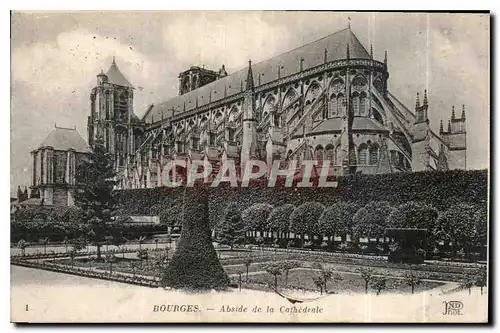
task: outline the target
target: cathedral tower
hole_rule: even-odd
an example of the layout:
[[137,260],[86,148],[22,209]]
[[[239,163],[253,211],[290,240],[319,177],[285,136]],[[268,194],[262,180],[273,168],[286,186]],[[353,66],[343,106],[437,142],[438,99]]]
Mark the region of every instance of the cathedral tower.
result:
[[109,69],[105,74],[102,70],[97,76],[97,85],[92,89],[90,97],[91,107],[91,112],[88,118],[88,140],[90,147],[97,136],[102,137],[106,148],[115,158],[115,165],[120,166],[124,166],[127,162],[128,155],[133,152],[136,145],[133,125],[139,122],[138,118],[133,114],[133,104],[134,88],[121,72],[114,59]]

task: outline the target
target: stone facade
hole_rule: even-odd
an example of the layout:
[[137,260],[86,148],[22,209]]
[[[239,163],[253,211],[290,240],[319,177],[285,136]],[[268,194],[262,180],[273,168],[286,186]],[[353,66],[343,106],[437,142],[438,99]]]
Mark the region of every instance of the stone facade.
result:
[[252,158],[264,159],[269,164],[277,159],[286,163],[292,160],[316,159],[319,169],[329,164],[332,175],[342,175],[359,172],[369,174],[466,168],[466,134],[465,107],[459,119],[453,113],[446,133],[442,128],[438,136],[429,127],[428,113],[433,111],[425,91],[421,105],[418,93],[415,109],[411,110],[387,90],[387,82],[389,78],[387,52],[383,61],[374,60],[372,47],[369,53],[349,28],[284,54],[246,68],[227,76],[224,66],[217,72],[195,66],[179,75],[179,96],[148,108],[141,120],[132,112],[134,89],[119,70],[114,61],[107,74],[99,73],[97,86],[91,91],[91,114],[88,121],[89,144],[99,132],[103,135],[108,148],[115,158],[121,188],[144,188],[164,185],[163,167],[172,159],[207,160],[217,167],[223,160],[232,159],[239,165]]

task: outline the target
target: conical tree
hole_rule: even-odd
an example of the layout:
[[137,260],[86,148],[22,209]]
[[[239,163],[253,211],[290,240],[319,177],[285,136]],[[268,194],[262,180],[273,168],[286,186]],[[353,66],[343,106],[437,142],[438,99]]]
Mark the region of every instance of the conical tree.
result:
[[209,224],[208,201],[208,189],[204,187],[192,187],[190,188],[185,188],[182,213],[182,230],[181,235],[176,252],[175,252],[169,265],[165,269],[162,280],[162,285],[178,289],[199,290],[218,289],[218,290],[226,288],[229,283],[229,279],[222,267],[220,263],[212,243]]

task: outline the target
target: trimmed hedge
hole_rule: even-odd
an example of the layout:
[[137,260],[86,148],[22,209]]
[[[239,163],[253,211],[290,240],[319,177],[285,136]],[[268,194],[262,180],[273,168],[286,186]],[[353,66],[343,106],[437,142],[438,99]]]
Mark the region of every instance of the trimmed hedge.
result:
[[[278,180],[276,187],[268,187],[266,181],[257,181],[251,182],[249,187],[230,187],[230,183],[222,183],[216,188],[209,188],[209,196],[211,224],[213,226],[219,214],[229,202],[237,202],[242,210],[255,203],[269,203],[276,207],[285,204],[293,204],[297,206],[307,201],[314,201],[327,205],[337,201],[350,201],[362,206],[372,201],[386,201],[393,205],[397,205],[410,201],[416,201],[430,204],[440,211],[445,210],[455,203],[465,202],[475,205],[485,204],[487,200],[488,186],[488,170],[452,170],[443,172],[437,171],[428,172],[398,173],[374,175],[357,174],[337,178],[338,184],[337,188],[315,187],[307,188],[283,187],[283,181]],[[174,188],[161,187],[149,189],[130,189],[117,191],[117,197],[126,214],[137,215],[160,214],[163,206],[173,203],[184,197],[184,187]]]
[[165,269],[162,280],[162,285],[178,289],[198,290],[217,289],[224,289],[228,287],[229,283],[229,278],[223,269],[211,240],[208,217],[208,192],[206,188],[199,187],[186,189],[186,198],[184,208],[182,233],[176,250],[169,265]]

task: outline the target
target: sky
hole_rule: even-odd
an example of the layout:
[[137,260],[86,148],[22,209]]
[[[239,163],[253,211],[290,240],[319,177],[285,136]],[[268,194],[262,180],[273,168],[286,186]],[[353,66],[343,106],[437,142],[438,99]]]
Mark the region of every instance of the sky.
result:
[[136,88],[134,98],[134,111],[139,117],[144,114],[148,105],[164,101],[178,94],[178,74],[194,64],[217,70],[224,64],[229,74],[247,66],[249,60],[259,62],[345,28],[350,21],[352,30],[367,50],[373,45],[375,59],[383,61],[384,51],[388,51],[389,90],[410,109],[414,109],[416,93],[428,90],[430,127],[438,134],[440,119],[446,126],[453,104],[458,116],[464,103],[467,116],[467,169],[483,169],[489,167],[490,109],[490,22],[487,14],[361,13],[242,11],[96,12],[14,12],[11,17],[11,194],[15,195],[17,186],[29,186],[31,182],[31,151],[39,146],[55,126],[76,128],[83,138],[87,140],[86,123],[90,110],[90,91],[97,81],[96,74],[110,67],[113,56],[122,72]]

